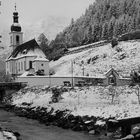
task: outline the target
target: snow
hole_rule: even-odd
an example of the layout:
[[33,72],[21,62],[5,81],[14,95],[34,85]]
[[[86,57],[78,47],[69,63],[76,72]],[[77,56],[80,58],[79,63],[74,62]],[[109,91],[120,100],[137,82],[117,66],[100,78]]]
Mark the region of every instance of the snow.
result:
[[104,42],[105,41],[99,41],[101,42],[96,42],[91,44],[83,45],[79,47],[70,48],[67,50],[71,51],[74,51],[75,50],[84,48],[89,46],[96,45],[96,44]]
[[10,140],[8,139],[13,140],[17,140],[17,139],[13,134],[13,133],[6,131],[0,131],[0,140]]
[[36,56],[38,57],[33,60],[36,61],[48,61],[46,62],[50,61],[44,57]]
[[140,116],[140,106],[138,103],[137,97],[135,93],[128,87],[118,87],[118,92],[122,93],[115,97],[114,102],[115,103],[111,104],[111,99],[109,95],[106,92],[107,88],[98,86],[96,87],[92,87],[86,88],[88,87],[82,88],[76,88],[67,92],[63,93],[61,98],[64,98],[57,103],[52,103],[50,104],[52,94],[51,91],[46,91],[39,89],[33,90],[35,91],[29,90],[28,90],[23,94],[22,92],[18,92],[13,98],[13,104],[18,105],[16,106],[21,106],[23,102],[32,103],[33,108],[34,107],[45,107],[49,109],[53,108],[55,113],[56,110],[66,110],[66,109],[70,110],[71,114],[75,115],[76,116],[80,115],[81,116],[85,116],[85,115],[98,117],[105,118],[113,117],[117,119],[119,119],[131,117],[136,117]]
[[[84,115],[99,117],[104,118],[108,118],[112,117],[116,119],[128,118],[133,117],[140,117],[140,105],[138,104],[138,100],[134,89],[130,89],[130,87],[126,86],[120,87],[116,87],[116,93],[113,104],[111,103],[112,97],[111,97],[107,87],[94,86],[92,87],[85,87],[79,88],[69,89],[69,91],[62,94],[63,99],[56,103],[50,103],[52,94],[49,90],[44,91],[44,88],[38,88],[32,91],[30,88],[25,92],[18,92],[13,98],[13,104],[21,107],[23,102],[31,103],[33,107],[38,107],[36,106],[45,107],[49,109],[53,108],[55,113],[56,110],[70,110],[71,114],[75,115],[86,116]],[[82,76],[83,71],[82,69],[84,66],[85,70],[85,75],[102,77],[104,73],[106,73],[110,68],[114,68],[119,74],[123,76],[130,75],[130,70],[137,69],[140,64],[140,40],[135,41],[119,42],[118,46],[112,49],[110,44],[109,44],[96,48],[94,48],[77,53],[61,57],[59,60],[50,62],[50,68],[55,70],[55,76],[72,76],[72,63],[73,65],[73,69],[74,73],[73,76]],[[121,52],[115,51],[120,47]],[[99,120],[98,124],[103,124]],[[125,56],[124,58],[121,56]]]
[[[103,74],[113,67],[119,74],[123,76],[125,75],[129,75],[130,71],[133,69],[138,69],[138,67],[140,64],[140,49],[139,44],[140,46],[140,42],[139,40],[135,41],[131,40],[133,41],[121,42],[119,42],[119,45],[114,48],[111,47],[111,44],[107,44],[103,46],[95,48],[92,48],[88,50],[85,50],[81,52],[73,54],[71,54],[61,57],[59,60],[50,62],[50,68],[55,70],[55,75],[71,75],[72,71],[72,68],[71,63],[74,62],[73,65],[74,76],[81,76],[83,72],[83,66],[85,75],[87,75],[94,76],[99,74]],[[97,56],[98,57],[97,59],[92,61],[92,59],[88,64],[88,60],[93,58]],[[119,48],[122,50],[121,52],[117,52],[117,48]],[[81,62],[82,60],[84,63],[83,65]],[[124,59],[123,57],[124,54]]]
[[95,125],[104,126],[106,123],[100,120],[98,120],[95,124]]
[[16,58],[11,57],[7,60],[12,60],[10,59],[14,60],[25,57],[45,57],[43,58],[47,57],[45,55],[40,49],[37,48],[33,50],[29,50],[26,54],[23,54],[23,52],[18,53],[18,55],[16,57]]

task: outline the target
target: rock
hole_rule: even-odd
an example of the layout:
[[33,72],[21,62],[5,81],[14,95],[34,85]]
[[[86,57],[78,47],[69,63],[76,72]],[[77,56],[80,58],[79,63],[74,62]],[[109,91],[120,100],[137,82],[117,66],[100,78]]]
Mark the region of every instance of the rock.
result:
[[77,124],[71,129],[74,131],[82,131],[83,130],[82,125],[78,124]]
[[111,137],[113,134],[114,133],[108,132],[106,135],[106,136]]
[[140,140],[140,133],[138,134],[137,135],[136,133],[135,138],[139,138]]
[[133,140],[134,138],[135,137],[131,134],[129,135],[128,135],[125,137],[120,140]]
[[136,126],[132,129],[131,133],[132,135],[136,135],[136,134],[140,133],[140,127]]
[[89,130],[89,134],[95,135],[95,130],[91,130],[90,132]]

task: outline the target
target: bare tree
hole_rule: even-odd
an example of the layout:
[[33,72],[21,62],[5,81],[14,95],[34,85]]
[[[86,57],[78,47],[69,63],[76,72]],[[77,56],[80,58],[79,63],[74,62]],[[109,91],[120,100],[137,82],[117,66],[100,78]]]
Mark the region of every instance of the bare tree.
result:
[[140,104],[140,85],[138,84],[134,86],[133,89],[135,89],[135,93],[138,99],[138,103]]

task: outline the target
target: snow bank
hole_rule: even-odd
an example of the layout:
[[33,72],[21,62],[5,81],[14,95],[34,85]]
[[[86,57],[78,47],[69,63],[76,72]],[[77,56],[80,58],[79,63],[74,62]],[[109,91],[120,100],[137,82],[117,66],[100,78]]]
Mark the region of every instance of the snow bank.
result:
[[51,91],[52,90],[37,88],[33,90],[31,89],[30,88],[23,92],[24,91],[19,91],[17,95],[16,93],[14,97],[13,95],[13,104],[18,105],[16,106],[21,106],[23,102],[30,103],[32,104],[32,107],[39,107],[37,106],[43,107],[47,107],[48,109],[53,108],[54,112],[58,110],[62,111],[68,109],[66,110],[70,110],[71,114],[78,116],[78,115],[83,116],[87,115],[90,116],[101,117],[105,118],[114,117],[117,119],[131,117],[135,117],[140,116],[140,105],[138,104],[137,97],[134,92],[130,90],[132,89],[127,89],[130,87],[118,87],[118,92],[122,93],[115,97],[114,102],[115,103],[111,104],[111,98],[104,87],[100,87],[96,86],[98,87],[90,87],[78,88],[72,89],[67,92],[64,92],[62,95],[63,100],[62,98],[58,103],[50,103],[52,94]]

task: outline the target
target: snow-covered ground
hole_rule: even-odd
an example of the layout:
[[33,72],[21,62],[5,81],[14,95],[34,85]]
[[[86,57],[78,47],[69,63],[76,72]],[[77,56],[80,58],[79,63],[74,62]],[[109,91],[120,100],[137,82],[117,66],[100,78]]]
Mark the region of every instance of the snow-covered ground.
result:
[[[109,67],[112,67],[118,71],[121,75],[127,76],[129,75],[131,70],[134,69],[138,69],[138,68],[140,64],[140,42],[139,40],[133,41],[134,40],[130,41],[124,42],[119,42],[119,45],[114,48],[111,47],[111,44],[108,44],[100,47],[94,48],[78,53],[68,55],[64,56],[61,58],[59,60],[50,62],[50,68],[55,70],[55,75],[71,75],[72,70],[71,63],[71,62],[75,62],[73,64],[74,71],[74,75],[79,76],[81,76],[83,73],[83,68],[84,66],[85,75],[95,76],[95,75],[99,74],[103,74],[111,68]],[[84,64],[82,64],[82,62],[83,60]]]
[[17,140],[16,136],[14,136],[14,134],[10,132],[6,131],[0,131],[0,140]]
[[50,103],[52,94],[52,92],[47,89],[46,91],[45,88],[41,87],[28,88],[28,89],[20,91],[18,93],[13,96],[13,104],[17,105],[18,106],[22,106],[21,104],[24,102],[28,103],[32,103],[33,108],[34,107],[46,107],[49,111],[52,107],[54,110],[54,114],[56,110],[64,110],[69,109],[70,113],[76,116],[80,115],[81,116],[85,116],[85,115],[105,118],[114,117],[117,119],[123,118],[134,117],[140,116],[140,105],[138,104],[138,100],[134,90],[133,90],[126,86],[127,87],[116,87],[116,95],[112,104],[111,101],[111,97],[107,87],[102,87],[96,86],[94,87],[89,87],[77,88],[69,90],[68,92],[64,92],[62,95],[63,100],[62,98],[58,103]]

